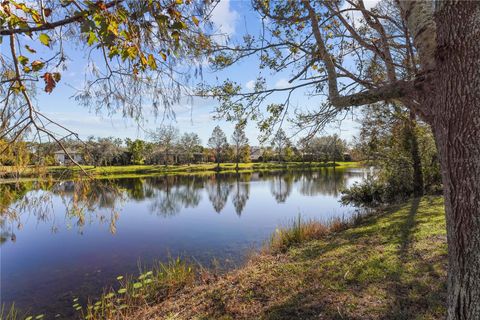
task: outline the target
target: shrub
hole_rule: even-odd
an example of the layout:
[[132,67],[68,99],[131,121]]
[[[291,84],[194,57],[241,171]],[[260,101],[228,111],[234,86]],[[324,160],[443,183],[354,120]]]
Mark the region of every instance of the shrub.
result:
[[356,183],[348,189],[342,191],[341,202],[344,204],[352,204],[356,206],[363,206],[372,207],[382,203],[385,191],[385,186],[376,179],[370,176],[367,179],[360,183]]

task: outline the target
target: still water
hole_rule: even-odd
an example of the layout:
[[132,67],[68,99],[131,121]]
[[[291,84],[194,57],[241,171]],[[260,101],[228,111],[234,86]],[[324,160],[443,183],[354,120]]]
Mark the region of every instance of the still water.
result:
[[101,292],[102,288],[113,283],[118,275],[137,273],[139,262],[143,265],[180,256],[207,266],[219,265],[226,269],[238,266],[249,252],[265,243],[277,226],[287,224],[300,214],[305,219],[328,220],[337,217],[348,218],[354,211],[354,207],[342,206],[338,201],[341,190],[362,178],[363,172],[359,169],[325,169],[303,172],[237,174],[221,174],[209,176],[164,176],[79,183],[66,181],[47,185],[29,184],[14,192],[13,186],[0,185],[0,204],[5,212],[0,216],[1,238],[1,302],[8,305],[14,302],[16,306],[34,313],[45,313],[50,316],[59,313],[66,317],[71,311],[72,297],[97,297]]

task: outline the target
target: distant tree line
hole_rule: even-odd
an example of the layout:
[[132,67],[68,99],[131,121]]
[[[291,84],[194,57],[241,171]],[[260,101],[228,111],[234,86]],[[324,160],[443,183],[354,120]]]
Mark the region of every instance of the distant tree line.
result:
[[347,161],[352,160],[348,152],[347,143],[336,135],[314,137],[308,140],[300,140],[297,144],[293,143],[284,130],[280,129],[275,133],[267,143],[259,147],[250,145],[246,134],[244,125],[238,124],[229,140],[220,126],[215,126],[205,148],[197,134],[192,132],[180,133],[179,129],[171,125],[161,126],[148,134],[148,140],[126,138],[124,140],[112,137],[90,137],[82,142],[72,139],[63,139],[62,144],[66,150],[60,150],[57,143],[28,143],[20,141],[12,144],[0,140],[0,148],[3,144],[6,148],[0,157],[0,165],[26,165],[31,164],[54,165],[59,163],[55,158],[55,152],[76,152],[82,155],[83,163],[96,166],[146,165],[166,165],[216,162],[219,168],[221,163],[236,163],[236,169],[239,170],[239,163],[276,161],[281,162],[293,161],[312,162]]

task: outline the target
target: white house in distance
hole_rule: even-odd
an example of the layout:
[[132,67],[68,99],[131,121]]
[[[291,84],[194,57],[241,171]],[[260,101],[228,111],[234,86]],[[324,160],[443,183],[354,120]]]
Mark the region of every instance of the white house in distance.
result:
[[[54,152],[54,156],[55,160],[56,163],[62,165],[68,165],[73,164],[73,163],[63,149],[58,151]],[[68,149],[66,150],[72,159],[76,162],[80,164],[83,163],[83,157],[81,153],[75,150],[70,150]]]
[[250,149],[250,160],[254,162],[259,162],[263,161],[263,152],[262,148],[254,146],[251,146]]

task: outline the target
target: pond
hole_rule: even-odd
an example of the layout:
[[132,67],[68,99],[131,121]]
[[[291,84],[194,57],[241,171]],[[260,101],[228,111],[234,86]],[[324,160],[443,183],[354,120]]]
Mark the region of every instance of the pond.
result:
[[162,261],[180,256],[208,267],[215,265],[227,269],[239,266],[251,250],[260,248],[279,225],[286,225],[300,214],[303,219],[317,219],[325,221],[336,217],[347,218],[356,210],[352,207],[343,206],[338,202],[341,190],[362,178],[364,173],[361,169],[341,169],[323,168],[315,171],[208,175],[204,176],[164,176],[83,182],[31,183],[19,186],[0,185],[1,196],[0,207],[5,212],[0,216],[1,238],[1,299],[7,306],[15,301],[15,306],[35,314],[44,313],[50,316],[60,314],[61,319],[72,314],[72,298],[98,297],[104,287],[113,284],[118,275],[138,273],[139,264],[148,265],[155,261]]

